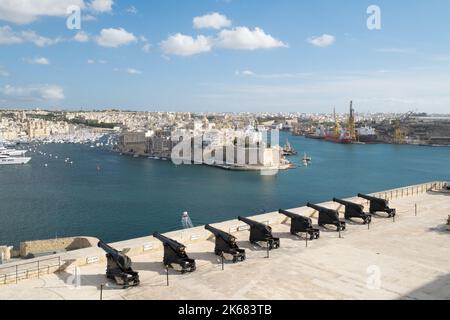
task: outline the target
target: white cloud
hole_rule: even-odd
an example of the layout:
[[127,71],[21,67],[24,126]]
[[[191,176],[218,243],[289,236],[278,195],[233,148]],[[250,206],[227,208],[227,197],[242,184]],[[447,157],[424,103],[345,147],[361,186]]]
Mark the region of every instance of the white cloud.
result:
[[142,52],[143,51],[146,53],[150,53],[151,51],[151,47],[152,47],[150,43],[146,43],[142,48]]
[[31,64],[45,65],[49,65],[50,63],[50,62],[47,58],[43,57],[37,57],[39,58],[29,59],[25,59],[25,61]]
[[33,31],[25,31],[17,32],[13,30],[10,26],[4,26],[0,28],[0,45],[17,44],[29,42],[34,44],[40,47],[51,45],[61,42],[62,40],[61,38],[57,38],[53,39],[42,36]]
[[89,8],[95,12],[101,13],[110,12],[112,11],[112,7],[114,3],[113,0],[94,0],[89,4]]
[[274,38],[270,35],[266,34],[262,29],[256,27],[253,31],[246,27],[239,27],[229,30],[223,30],[219,33],[217,41],[217,45],[222,48],[230,49],[247,50],[266,49],[284,47],[288,47],[283,42]]
[[212,13],[202,16],[195,17],[193,20],[193,25],[195,29],[201,29],[205,28],[220,29],[228,27],[230,27],[232,23],[226,16],[215,12],[216,13]]
[[256,74],[252,71],[249,70],[239,71],[240,70],[236,71],[236,75],[241,76],[253,76]]
[[326,47],[330,46],[335,43],[336,39],[334,36],[326,34],[321,35],[323,36],[314,36],[308,39],[308,42],[313,45],[319,47]]
[[25,42],[30,42],[40,47],[42,47],[55,44],[61,42],[62,40],[61,38],[57,38],[53,39],[45,37],[39,35],[33,31],[22,31],[21,34]]
[[118,29],[111,28],[107,29],[102,29],[100,35],[97,39],[98,45],[111,48],[115,48],[137,42],[136,36],[132,33],[127,32],[125,29],[121,28]]
[[74,40],[78,42],[88,42],[89,40],[89,36],[86,32],[82,31],[78,32],[74,37]]
[[0,45],[5,44],[16,44],[24,42],[23,38],[18,34],[11,29],[11,27],[7,26],[2,26],[4,27],[0,27]]
[[138,11],[137,10],[135,7],[136,6],[131,6],[129,7],[128,7],[126,11],[131,14],[137,14]]
[[81,20],[87,22],[91,21],[95,21],[98,19],[95,16],[91,15],[82,15]]
[[10,75],[8,71],[7,70],[6,71],[4,67],[0,65],[0,77],[8,77]]
[[142,71],[136,69],[130,68],[129,67],[126,71],[128,74],[133,75],[138,75],[142,74]]
[[448,107],[450,103],[450,75],[442,69],[438,72],[422,73],[420,77],[415,76],[417,71],[381,73],[374,71],[336,75],[330,74],[315,74],[308,77],[308,81],[295,81],[267,83],[250,83],[246,84],[238,83],[231,84],[225,83],[205,83],[202,95],[198,97],[197,104],[207,105],[211,108],[224,108],[228,106],[238,105],[246,111],[271,111],[276,105],[279,109],[287,111],[303,109],[321,112],[332,112],[332,106],[336,106],[339,111],[347,111],[350,96],[360,112],[376,111],[405,112],[412,110],[419,110],[425,112],[448,113]]
[[46,1],[38,0],[0,0],[0,20],[11,22],[18,24],[27,24],[35,21],[41,17],[49,16],[52,17],[65,17],[67,8],[72,5],[78,6],[82,9],[86,7],[83,0],[44,0]]
[[172,55],[189,56],[197,54],[211,51],[213,46],[213,40],[212,38],[201,35],[194,39],[193,37],[177,33],[177,34],[169,36],[169,38],[161,43],[160,45],[164,53],[168,55]]
[[385,53],[412,53],[416,51],[414,48],[381,48],[376,50],[378,51],[376,52]]
[[91,59],[88,59],[87,62],[89,64],[95,64],[95,61]]
[[19,87],[8,85],[3,86],[5,87],[0,87],[0,93],[6,97],[13,99],[31,101],[52,101],[61,100],[65,99],[64,91],[62,87],[55,85],[46,85],[36,85],[23,87]]

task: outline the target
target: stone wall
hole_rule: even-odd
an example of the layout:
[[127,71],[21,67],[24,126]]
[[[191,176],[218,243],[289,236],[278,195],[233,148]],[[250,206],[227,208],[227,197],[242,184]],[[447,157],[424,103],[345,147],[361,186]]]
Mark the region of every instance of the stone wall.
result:
[[93,245],[89,238],[78,237],[76,238],[63,238],[59,239],[43,240],[22,242],[20,245],[20,256],[24,258],[38,254],[50,253],[54,252],[63,251],[70,251],[92,247]]

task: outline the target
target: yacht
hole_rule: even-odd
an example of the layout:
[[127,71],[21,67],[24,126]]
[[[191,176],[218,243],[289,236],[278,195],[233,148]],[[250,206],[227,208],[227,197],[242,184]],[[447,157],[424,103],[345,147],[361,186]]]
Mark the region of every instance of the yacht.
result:
[[25,150],[18,150],[10,149],[6,149],[4,150],[0,150],[0,155],[3,155],[13,157],[20,157],[25,155],[27,151]]
[[6,148],[2,145],[0,145],[0,155],[4,155],[13,157],[20,156],[24,156],[27,151],[25,150],[19,150]]
[[29,157],[13,157],[6,155],[0,154],[0,165],[21,165],[26,164],[32,159]]

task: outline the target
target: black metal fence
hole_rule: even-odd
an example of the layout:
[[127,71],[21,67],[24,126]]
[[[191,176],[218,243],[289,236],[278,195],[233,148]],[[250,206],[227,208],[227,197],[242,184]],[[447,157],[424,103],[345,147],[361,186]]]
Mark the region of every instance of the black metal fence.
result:
[[20,280],[28,279],[37,277],[38,278],[43,274],[49,274],[55,271],[61,267],[61,256],[41,259],[35,261],[24,263],[19,263],[15,265],[10,265],[2,267],[0,265],[0,284],[16,283]]

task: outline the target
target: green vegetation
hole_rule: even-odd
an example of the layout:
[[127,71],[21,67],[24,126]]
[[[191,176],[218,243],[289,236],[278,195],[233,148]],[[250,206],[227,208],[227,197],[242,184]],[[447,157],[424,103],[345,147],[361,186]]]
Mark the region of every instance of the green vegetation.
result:
[[88,120],[80,118],[74,118],[76,119],[68,120],[69,123],[77,125],[84,125],[89,127],[100,128],[108,129],[112,129],[118,125],[116,124],[114,124],[99,122],[96,120]]

